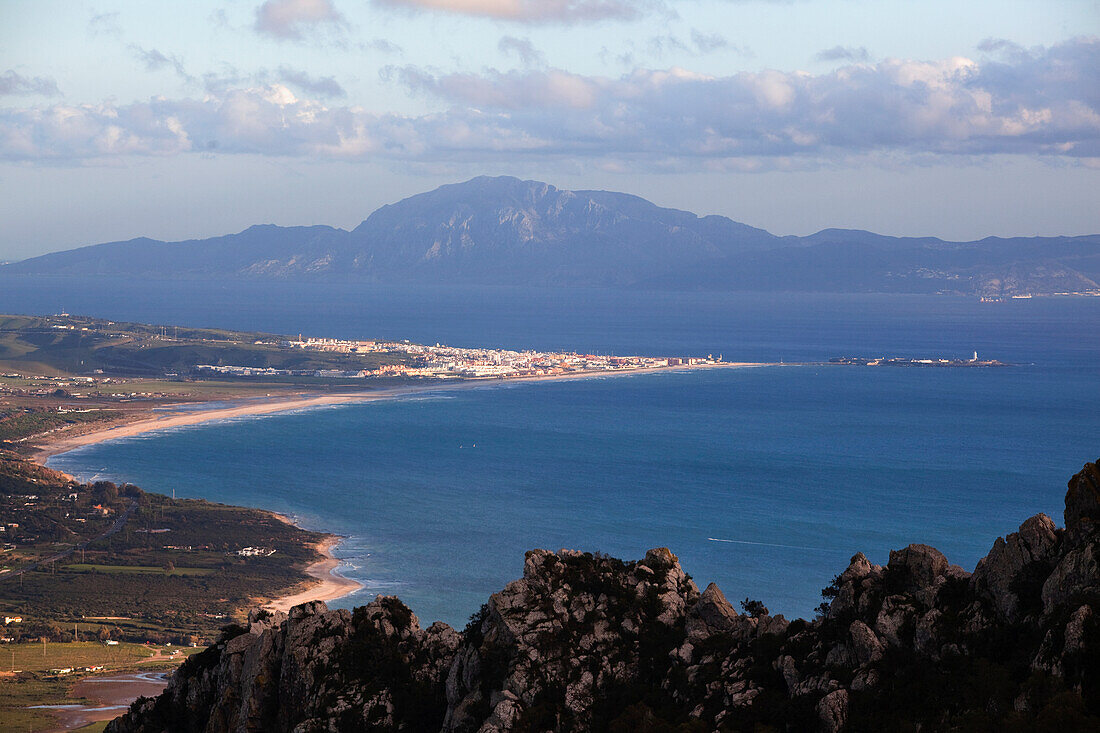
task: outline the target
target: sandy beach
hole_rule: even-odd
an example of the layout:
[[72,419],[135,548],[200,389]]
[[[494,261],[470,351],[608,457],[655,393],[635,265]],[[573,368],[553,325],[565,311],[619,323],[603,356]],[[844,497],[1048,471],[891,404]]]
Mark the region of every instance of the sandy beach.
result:
[[378,391],[304,396],[282,396],[265,399],[256,399],[242,404],[159,414],[142,413],[128,421],[123,421],[102,429],[93,430],[81,434],[63,435],[47,438],[33,454],[33,459],[43,465],[49,457],[84,446],[117,439],[131,437],[150,432],[251,415],[260,415],[322,406],[380,399],[396,396],[407,388],[396,388]]
[[[685,365],[638,370],[578,372],[558,375],[436,382],[364,391],[318,395],[286,395],[252,399],[238,404],[213,406],[209,409],[202,409],[202,403],[197,403],[185,411],[157,413],[145,411],[109,426],[75,434],[51,436],[44,439],[33,455],[33,460],[44,465],[49,457],[92,444],[131,437],[151,432],[253,415],[263,415],[333,405],[390,399],[406,395],[457,389],[471,389],[518,382],[537,382],[580,379],[624,377],[647,373],[716,368],[739,368],[771,365],[758,363],[723,363],[716,364]],[[332,554],[342,538],[332,536],[317,544],[316,549],[323,557],[305,568],[305,572],[318,581],[304,590],[266,601],[262,606],[272,610],[286,611],[295,605],[314,600],[332,601],[341,598],[361,588],[361,584],[338,574],[335,570],[341,562]],[[271,512],[282,521],[293,524],[288,517]]]
[[[341,562],[332,553],[343,538],[331,536],[316,544],[315,549],[324,557],[305,567],[305,573],[318,581],[303,590],[267,601],[261,607],[274,611],[286,612],[294,606],[311,601],[332,601],[350,594],[362,588],[362,584],[339,574],[336,570]],[[285,516],[273,513],[279,520],[292,524],[291,520]]]
[[254,398],[240,404],[201,409],[201,402],[185,412],[166,412],[162,414],[139,413],[129,420],[125,420],[106,427],[78,434],[50,436],[44,439],[31,458],[44,466],[49,457],[88,445],[135,436],[151,432],[252,415],[261,415],[333,405],[383,400],[406,395],[457,389],[466,389],[514,383],[548,382],[578,379],[626,377],[642,374],[703,369],[773,366],[765,363],[722,362],[716,364],[686,365],[617,371],[587,371],[557,375],[516,377],[500,379],[466,379],[447,382],[434,382],[373,390],[319,395],[284,395],[267,398]]

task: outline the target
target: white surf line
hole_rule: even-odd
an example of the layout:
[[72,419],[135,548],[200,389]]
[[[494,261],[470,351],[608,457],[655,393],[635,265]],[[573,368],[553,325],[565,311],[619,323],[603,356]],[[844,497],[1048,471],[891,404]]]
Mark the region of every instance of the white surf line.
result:
[[784,544],[738,540],[708,537],[708,541],[737,544],[772,547],[815,551],[819,551],[841,553],[845,553],[848,551],[833,548],[806,546],[796,546]]

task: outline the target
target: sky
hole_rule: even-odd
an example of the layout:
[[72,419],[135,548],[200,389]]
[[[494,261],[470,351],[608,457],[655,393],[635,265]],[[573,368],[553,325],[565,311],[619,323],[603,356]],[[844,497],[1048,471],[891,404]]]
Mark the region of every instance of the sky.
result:
[[62,249],[140,236],[176,240],[226,234],[259,223],[353,227],[382,204],[477,175],[515,175],[573,189],[600,188],[639,194],[661,205],[726,216],[780,234],[808,234],[826,227],[862,228],[888,234],[967,240],[988,236],[1100,233],[1100,0],[256,0],[122,1],[0,0],[0,262]]

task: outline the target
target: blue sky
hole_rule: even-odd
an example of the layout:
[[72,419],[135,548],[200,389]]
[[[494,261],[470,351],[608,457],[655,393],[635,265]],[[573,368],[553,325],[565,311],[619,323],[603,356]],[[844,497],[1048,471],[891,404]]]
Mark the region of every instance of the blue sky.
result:
[[805,234],[831,225],[966,239],[988,235],[1100,233],[1100,1],[958,0],[224,0],[215,3],[3,1],[0,8],[0,260],[134,235],[178,239],[226,233],[257,223],[355,225],[380,205],[434,186],[483,174],[513,174],[571,188],[609,188],[643,195],[659,204],[724,215],[782,234]]

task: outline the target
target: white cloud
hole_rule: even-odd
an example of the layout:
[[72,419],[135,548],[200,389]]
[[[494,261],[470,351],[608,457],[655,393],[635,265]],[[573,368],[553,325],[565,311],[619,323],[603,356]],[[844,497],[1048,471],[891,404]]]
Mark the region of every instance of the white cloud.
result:
[[42,108],[0,109],[0,159],[72,161],[122,155],[172,155],[195,151],[331,158],[389,158],[414,163],[548,156],[596,165],[671,170],[699,167],[753,169],[815,165],[869,155],[902,156],[1019,154],[1083,160],[1100,159],[1100,39],[1079,39],[996,62],[955,58],[934,62],[892,59],[873,65],[846,66],[826,74],[769,71],[712,78],[683,69],[639,70],[617,78],[579,75],[555,69],[437,75],[415,67],[389,68],[390,79],[448,106],[445,112],[415,116],[371,112],[355,106],[328,106],[317,100],[320,80],[283,68],[266,83],[236,79],[210,85],[204,99],[154,99],[140,104],[58,105]]
[[376,38],[358,45],[363,50],[375,51],[383,54],[392,55],[400,55],[404,53],[404,49],[400,46],[385,39],[381,38]]
[[657,0],[373,0],[374,4],[409,11],[431,11],[489,18],[520,23],[575,23],[610,19],[633,20],[661,5]]
[[301,40],[309,33],[325,28],[340,30],[346,26],[346,20],[330,0],[267,0],[257,8],[254,28],[258,33],[265,34],[280,40]]
[[332,76],[318,77],[310,76],[307,72],[282,65],[277,72],[278,77],[281,82],[294,86],[306,94],[324,98],[343,98],[347,96],[346,91]]

